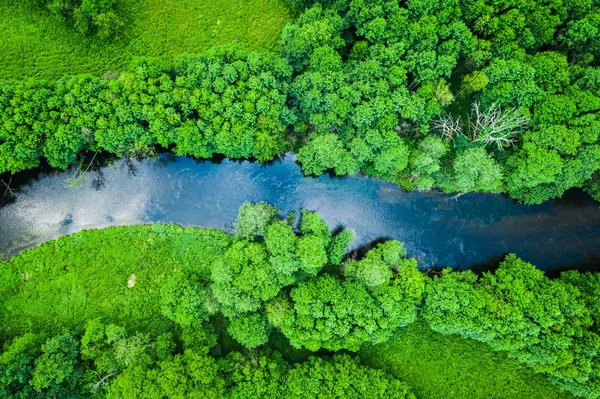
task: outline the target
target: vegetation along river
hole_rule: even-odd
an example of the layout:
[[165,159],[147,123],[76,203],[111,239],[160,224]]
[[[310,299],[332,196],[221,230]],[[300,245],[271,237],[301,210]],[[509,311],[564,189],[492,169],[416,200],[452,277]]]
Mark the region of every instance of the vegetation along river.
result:
[[320,212],[331,228],[352,227],[357,233],[352,249],[362,250],[379,239],[395,239],[405,243],[410,255],[419,258],[426,267],[486,268],[505,253],[511,252],[545,270],[557,270],[568,267],[584,270],[600,270],[600,205],[580,192],[568,192],[563,199],[533,206],[519,204],[500,195],[470,193],[457,198],[438,192],[404,192],[393,184],[361,175],[331,178],[327,175],[304,177],[292,153],[270,164],[225,160],[221,162],[200,161],[164,154],[158,158],[140,161],[120,160],[95,172],[89,172],[77,179],[75,170],[64,172],[40,172],[17,186],[15,199],[0,208],[0,251],[7,257],[48,240],[84,229],[133,224],[163,222],[231,229],[239,207],[245,201],[264,201],[274,204],[285,213],[303,208]]

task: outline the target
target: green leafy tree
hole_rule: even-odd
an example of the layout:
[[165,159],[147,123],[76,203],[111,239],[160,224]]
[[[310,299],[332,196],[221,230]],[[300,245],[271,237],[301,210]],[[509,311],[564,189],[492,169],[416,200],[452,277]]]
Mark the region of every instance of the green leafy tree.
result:
[[312,357],[307,361],[296,365],[288,373],[284,387],[287,396],[291,398],[313,398],[317,397],[338,398],[415,398],[406,384],[379,370],[373,369],[362,365],[356,360],[347,355],[337,355],[327,360],[317,357]]
[[180,273],[176,273],[168,279],[161,288],[161,311],[163,315],[183,327],[188,327],[194,325],[198,325],[208,319],[209,313],[205,304],[207,300],[207,293],[205,288],[200,284],[194,281],[194,277]]
[[454,179],[446,188],[463,193],[473,191],[498,192],[502,189],[503,174],[501,166],[481,147],[474,147],[463,151],[457,155],[453,163]]
[[269,338],[271,327],[268,322],[266,317],[260,313],[254,313],[250,314],[242,314],[231,319],[227,329],[228,333],[242,345],[247,348],[254,348],[266,344]]
[[82,373],[78,358],[79,354],[79,341],[69,333],[50,338],[42,345],[41,354],[35,361],[35,366],[30,383],[38,393],[42,393],[50,396],[73,397],[77,396],[78,383]]
[[291,275],[279,272],[269,263],[267,253],[261,244],[244,241],[237,241],[228,249],[223,258],[216,261],[212,269],[212,291],[216,299],[221,304],[221,311],[230,318],[243,313],[253,312],[259,309],[263,302],[275,297],[284,286],[292,284],[295,280]]
[[256,203],[244,202],[240,207],[238,211],[238,215],[234,224],[235,228],[235,234],[240,237],[252,239],[257,236],[266,234],[267,226],[275,220],[278,212],[277,208],[267,203],[263,202]]

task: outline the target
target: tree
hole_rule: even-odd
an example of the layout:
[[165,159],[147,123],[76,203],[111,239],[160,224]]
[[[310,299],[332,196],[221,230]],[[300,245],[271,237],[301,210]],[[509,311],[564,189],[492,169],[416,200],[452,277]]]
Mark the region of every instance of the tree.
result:
[[406,251],[401,243],[397,241],[388,241],[378,244],[376,248],[369,251],[363,259],[350,261],[344,267],[344,274],[345,276],[363,284],[368,287],[375,287],[388,285],[394,274],[401,268],[401,260],[406,255]]
[[271,328],[264,314],[258,313],[253,313],[249,314],[243,314],[232,318],[227,329],[228,333],[243,346],[247,348],[255,348],[267,343]]
[[251,239],[257,236],[263,236],[266,232],[267,226],[274,221],[278,212],[277,208],[267,203],[263,202],[256,203],[244,202],[240,207],[238,211],[238,215],[234,224],[235,230],[235,234],[240,237]]
[[415,398],[406,384],[379,370],[370,368],[362,365],[356,360],[347,355],[337,355],[327,360],[319,357],[310,357],[308,361],[296,364],[288,373],[284,387],[287,396],[291,398],[313,398],[317,397],[338,398]]
[[330,275],[323,275],[302,283],[291,291],[289,301],[284,299],[271,303],[267,308],[268,316],[274,326],[280,329],[294,347],[305,347],[313,352],[322,348],[333,350],[347,349],[355,352],[364,343],[378,343],[386,341],[398,328],[412,323],[416,317],[416,304],[421,301],[406,295],[402,289],[394,286],[381,286],[368,290],[363,284],[350,281],[342,281]]
[[5,349],[0,356],[0,397],[7,398],[25,399],[34,397],[39,394],[30,383],[35,366],[34,361],[40,354],[40,349],[44,339],[43,335],[28,333],[21,336],[15,337]]
[[265,351],[260,353],[250,353],[242,354],[238,352],[231,352],[223,361],[224,365],[223,369],[227,386],[228,396],[233,399],[260,398],[274,399],[279,398],[283,395],[284,380],[286,376],[289,367],[278,352],[274,352],[270,353]]
[[464,193],[472,191],[500,192],[502,185],[503,173],[500,165],[481,147],[473,147],[463,151],[457,155],[453,163],[454,178],[452,182],[448,184],[447,189]]
[[440,180],[438,175],[441,169],[441,161],[443,157],[447,152],[447,149],[441,138],[431,135],[423,139],[415,150],[411,153],[410,164],[410,174],[409,179],[416,189],[423,191],[432,189]]
[[50,396],[57,395],[61,397],[77,397],[77,391],[78,383],[81,376],[81,370],[78,357],[79,353],[79,343],[77,339],[68,333],[49,338],[42,346],[41,355],[35,359],[35,368],[32,375],[31,384],[38,393],[44,393]]
[[296,280],[289,274],[278,272],[268,260],[266,251],[261,244],[244,241],[236,241],[227,251],[223,257],[215,262],[212,269],[212,290],[215,297],[220,304],[222,313],[230,318],[241,314],[258,310],[264,302],[276,296],[283,287],[291,284]]
[[161,311],[164,316],[183,327],[196,326],[209,318],[209,312],[205,305],[207,298],[207,293],[205,288],[200,284],[194,281],[194,276],[187,275],[183,273],[179,272],[168,278],[161,288]]

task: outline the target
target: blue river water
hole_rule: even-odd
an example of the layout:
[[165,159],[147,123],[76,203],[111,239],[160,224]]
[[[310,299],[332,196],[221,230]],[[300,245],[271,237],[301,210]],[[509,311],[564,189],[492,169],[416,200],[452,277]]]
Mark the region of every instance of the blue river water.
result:
[[283,214],[303,208],[319,212],[331,228],[354,228],[356,237],[352,249],[362,251],[381,239],[395,239],[404,242],[410,255],[418,258],[424,267],[485,268],[507,253],[513,253],[545,270],[576,268],[583,270],[600,270],[600,205],[581,193],[568,193],[563,199],[534,206],[522,205],[500,195],[471,193],[452,200],[451,195],[435,192],[404,192],[393,184],[359,174],[345,177],[304,177],[292,153],[270,164],[225,160],[219,162],[201,161],[164,154],[157,158],[139,161],[119,160],[94,172],[42,172],[17,187],[15,200],[0,207],[0,251],[7,257],[51,239],[85,229],[155,222],[169,222],[230,230],[240,205],[245,201],[265,201],[278,206]]

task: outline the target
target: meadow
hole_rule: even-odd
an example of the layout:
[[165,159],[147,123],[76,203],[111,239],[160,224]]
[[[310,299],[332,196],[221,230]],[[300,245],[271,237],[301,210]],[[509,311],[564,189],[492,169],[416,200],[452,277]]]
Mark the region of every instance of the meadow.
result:
[[284,0],[202,0],[130,0],[122,4],[128,16],[122,40],[109,42],[82,35],[66,25],[62,18],[31,2],[18,2],[10,0],[0,0],[2,15],[0,22],[0,55],[0,76],[4,79],[34,78],[48,80],[58,79],[62,76],[89,73],[100,76],[107,72],[124,70],[135,56],[171,57],[185,53],[198,53],[215,46],[233,43],[255,50],[266,51],[278,51],[282,29],[291,19],[289,3]]

